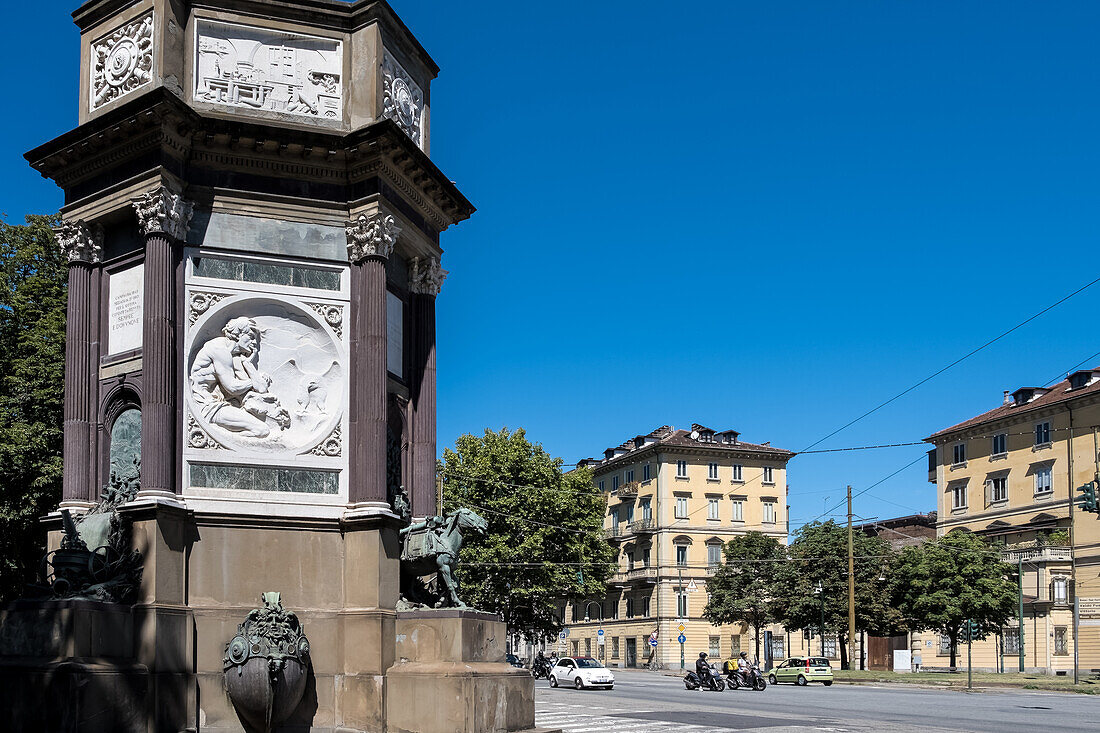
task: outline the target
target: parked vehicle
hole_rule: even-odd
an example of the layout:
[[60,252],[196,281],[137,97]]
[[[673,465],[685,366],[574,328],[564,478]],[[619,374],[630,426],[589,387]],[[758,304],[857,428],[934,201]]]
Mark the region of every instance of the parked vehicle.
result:
[[545,678],[549,679],[549,674],[553,665],[551,661],[545,657],[536,657],[533,661],[531,670],[532,676],[536,679]]
[[569,685],[579,690],[589,688],[597,688],[612,689],[614,684],[614,676],[611,671],[596,659],[589,657],[563,657],[549,670],[549,686],[556,688],[560,685]]
[[716,665],[710,664],[709,666],[711,673],[705,681],[700,679],[700,676],[693,670],[688,672],[684,679],[685,686],[687,690],[705,689],[715,691],[721,691],[725,689],[726,685],[719,670]]
[[743,677],[737,669],[733,667],[726,677],[728,689],[732,690],[737,689],[749,689],[757,691],[761,691],[765,690],[767,686],[767,682],[763,673],[760,669],[758,662],[753,662]]
[[783,682],[789,682],[800,686],[804,686],[811,682],[820,682],[829,687],[833,684],[833,673],[829,660],[823,657],[796,657],[786,659],[774,668],[769,675],[769,680],[773,685]]

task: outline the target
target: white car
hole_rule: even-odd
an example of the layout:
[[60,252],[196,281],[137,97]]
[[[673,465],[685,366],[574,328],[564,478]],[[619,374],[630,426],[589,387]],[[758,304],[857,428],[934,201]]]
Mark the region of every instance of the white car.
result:
[[561,685],[569,685],[578,690],[593,687],[597,688],[612,689],[614,684],[614,677],[611,671],[597,660],[590,657],[565,657],[558,660],[557,664],[551,670],[549,676],[550,686],[555,688]]

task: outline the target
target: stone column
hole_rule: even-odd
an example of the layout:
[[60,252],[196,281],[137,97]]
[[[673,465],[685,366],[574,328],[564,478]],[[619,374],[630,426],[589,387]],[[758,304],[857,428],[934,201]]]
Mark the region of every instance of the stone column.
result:
[[96,384],[96,365],[92,363],[92,325],[98,317],[98,303],[91,301],[92,267],[100,263],[102,255],[103,231],[101,226],[77,221],[63,223],[55,232],[60,247],[69,264],[65,357],[63,452],[63,490],[61,507],[90,507],[98,499],[91,451],[94,423],[92,394]]
[[412,485],[411,498],[414,517],[435,515],[437,502],[436,481],[436,341],[435,302],[447,273],[436,258],[427,259],[415,258],[410,264],[409,288],[413,296],[414,369],[410,382],[412,397]]
[[369,216],[361,215],[346,226],[352,285],[352,327],[350,335],[350,353],[352,361],[351,410],[349,421],[350,454],[349,513],[354,515],[390,512],[386,487],[387,365],[386,263],[395,246],[400,230],[393,216],[380,211]]
[[177,400],[179,356],[176,352],[176,325],[178,245],[185,241],[194,206],[166,187],[162,186],[137,198],[133,202],[140,229],[145,237],[144,284],[143,294],[142,369],[143,385],[141,443],[141,487],[138,498],[175,501],[182,489],[177,474]]

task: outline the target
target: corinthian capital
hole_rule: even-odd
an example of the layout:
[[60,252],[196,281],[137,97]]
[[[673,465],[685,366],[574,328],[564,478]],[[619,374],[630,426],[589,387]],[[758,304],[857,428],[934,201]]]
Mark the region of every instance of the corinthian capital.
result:
[[369,216],[361,215],[354,221],[348,223],[346,227],[348,254],[351,262],[356,263],[370,257],[388,258],[392,253],[401,230],[392,215],[380,212]]
[[103,229],[99,224],[88,224],[82,220],[66,222],[54,230],[55,235],[63,255],[69,263],[79,262],[92,263],[99,263],[102,257]]
[[193,204],[163,185],[155,190],[145,193],[132,201],[140,228],[145,235],[161,232],[179,241],[185,241],[188,228],[193,212]]
[[413,258],[410,263],[409,280],[409,288],[412,293],[436,296],[440,293],[443,282],[449,272],[442,269],[438,260],[434,257],[429,259],[419,258]]

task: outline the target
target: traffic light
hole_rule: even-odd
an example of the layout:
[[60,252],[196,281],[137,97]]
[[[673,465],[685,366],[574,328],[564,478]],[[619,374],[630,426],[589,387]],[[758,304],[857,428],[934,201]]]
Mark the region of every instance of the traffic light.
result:
[[981,633],[978,622],[971,620],[964,622],[964,632],[966,640],[971,642],[979,639]]
[[1083,495],[1078,498],[1078,507],[1083,511],[1100,514],[1100,503],[1097,496],[1097,486],[1096,482],[1090,482],[1076,488]]

